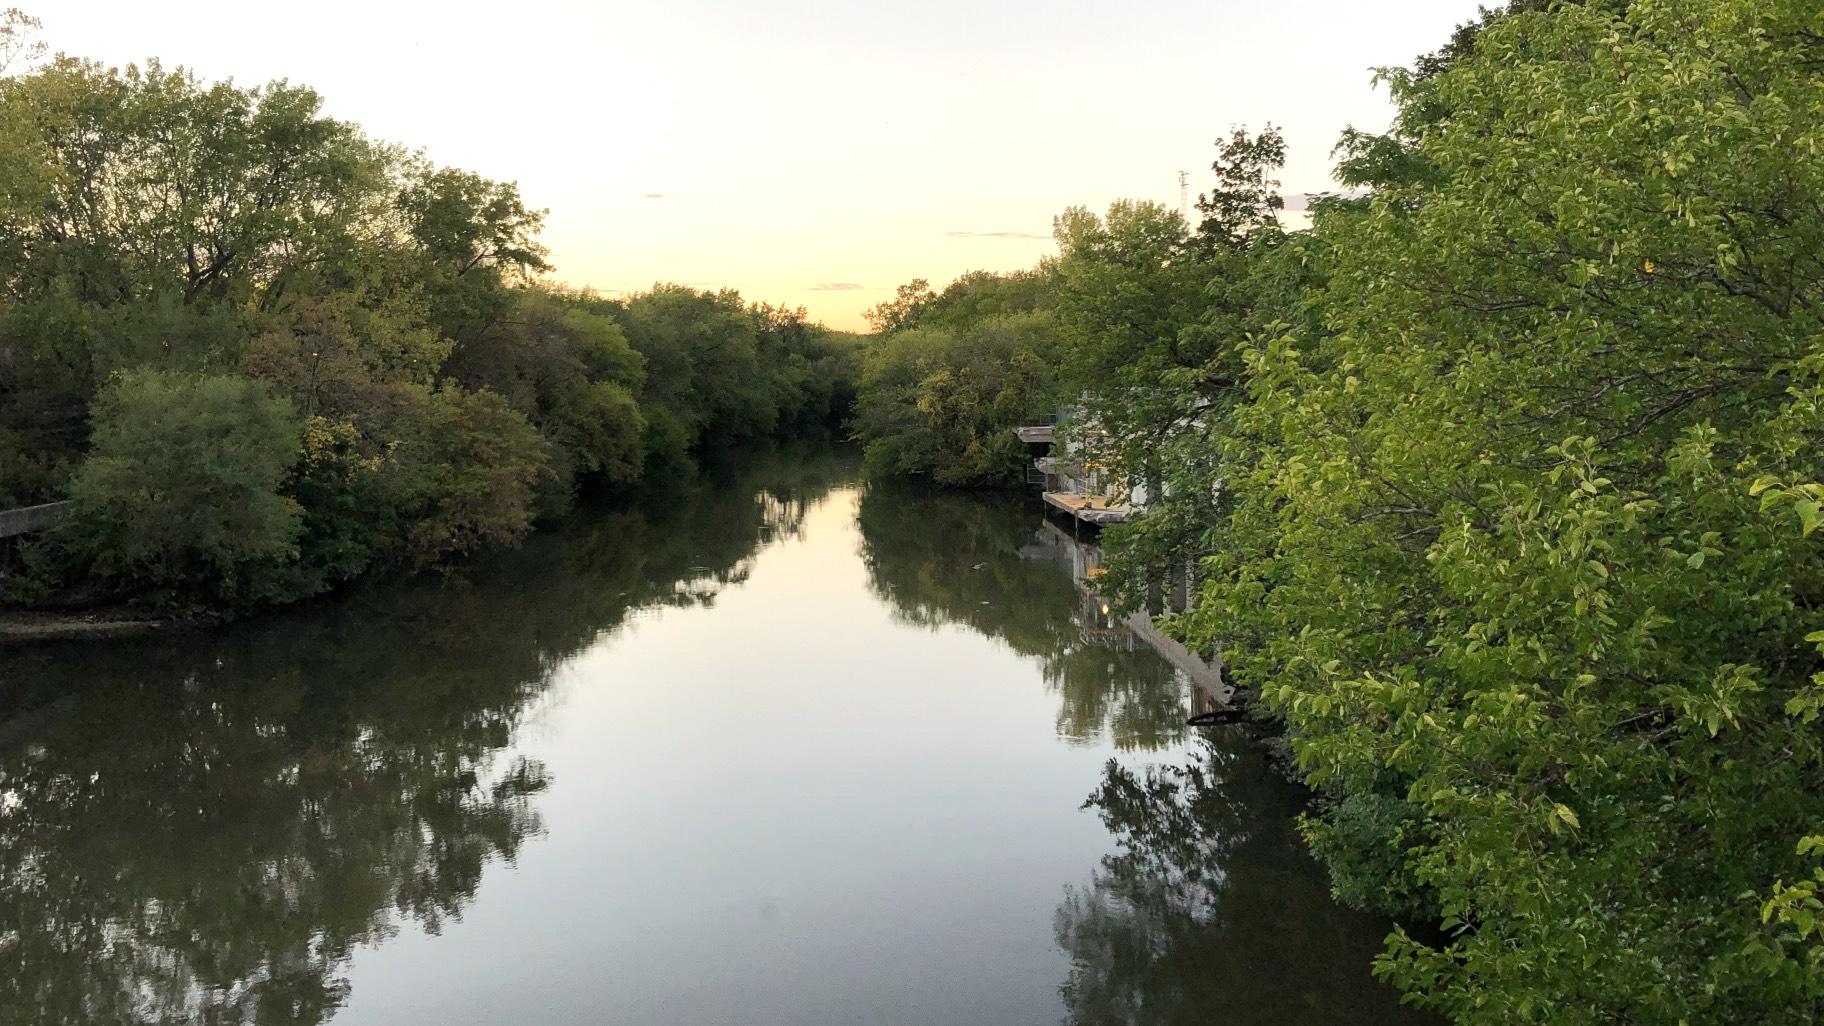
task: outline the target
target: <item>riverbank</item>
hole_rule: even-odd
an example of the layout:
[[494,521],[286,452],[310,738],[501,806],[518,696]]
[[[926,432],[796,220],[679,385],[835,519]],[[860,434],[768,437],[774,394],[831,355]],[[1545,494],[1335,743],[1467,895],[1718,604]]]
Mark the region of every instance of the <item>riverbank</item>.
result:
[[[332,602],[360,588],[430,573],[458,572],[463,566],[521,547],[542,534],[562,530],[571,519],[600,516],[608,512],[676,501],[684,494],[743,476],[749,465],[770,467],[797,459],[823,461],[833,458],[844,467],[859,465],[860,451],[835,440],[835,432],[818,429],[784,437],[754,440],[697,451],[689,460],[675,463],[669,475],[645,475],[637,485],[617,491],[606,489],[586,491],[564,512],[538,520],[517,541],[491,545],[421,567],[379,566],[321,591],[280,602],[236,607],[182,606],[167,610],[112,598],[83,601],[81,595],[64,594],[59,601],[37,604],[0,602],[0,647],[44,641],[114,641],[211,629],[321,602]],[[6,573],[0,567],[0,597],[5,595]]]
[[156,634],[171,634],[220,626],[233,620],[230,616],[215,614],[194,614],[162,617],[152,616],[124,607],[110,607],[66,613],[26,610],[0,610],[0,646],[47,641],[101,641],[140,638]]

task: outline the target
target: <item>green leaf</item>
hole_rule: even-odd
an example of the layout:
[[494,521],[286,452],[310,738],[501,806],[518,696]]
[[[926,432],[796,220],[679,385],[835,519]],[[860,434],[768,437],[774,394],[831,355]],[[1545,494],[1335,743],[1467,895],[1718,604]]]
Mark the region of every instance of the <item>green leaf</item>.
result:
[[1794,508],[1803,525],[1802,534],[1808,537],[1824,523],[1824,511],[1818,502],[1807,499],[1795,503]]

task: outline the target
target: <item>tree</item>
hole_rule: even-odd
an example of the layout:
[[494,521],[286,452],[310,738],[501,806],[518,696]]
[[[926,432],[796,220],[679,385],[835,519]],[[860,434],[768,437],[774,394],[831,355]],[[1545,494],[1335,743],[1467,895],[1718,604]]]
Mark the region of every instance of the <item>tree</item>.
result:
[[527,208],[513,183],[495,182],[458,169],[435,168],[414,160],[400,174],[406,181],[396,200],[430,305],[431,320],[442,335],[463,344],[496,327],[509,308],[508,284],[527,282],[532,276],[550,269],[544,247],[536,239],[546,212]]
[[470,392],[451,384],[415,402],[402,417],[401,438],[392,448],[385,467],[403,519],[407,550],[417,561],[426,562],[486,546],[516,542],[531,528],[536,488],[549,472],[549,449],[536,430],[499,395],[486,391]]
[[1219,144],[1212,191],[1199,197],[1200,226],[1191,234],[1177,213],[1152,204],[1116,203],[1103,219],[1075,209],[1058,218],[1058,304],[1070,390],[1080,397],[1089,427],[1078,442],[1119,479],[1147,487],[1147,515],[1106,532],[1110,574],[1104,585],[1122,606],[1159,608],[1163,588],[1209,548],[1211,532],[1224,514],[1221,501],[1230,468],[1222,457],[1222,438],[1236,427],[1226,416],[1245,396],[1248,354],[1289,322],[1306,319],[1300,304],[1314,274],[1308,246],[1292,244],[1278,222],[1277,171],[1285,143],[1270,125],[1254,136],[1239,128]]
[[1304,254],[1323,265],[1298,306],[1319,316],[1290,320],[1245,348],[1246,394],[1225,419],[1222,451],[1230,503],[1215,525],[1192,637],[1224,641],[1232,672],[1285,716],[1304,773],[1338,801],[1311,826],[1319,849],[1352,853],[1339,884],[1436,900],[1447,932],[1442,941],[1400,932],[1379,968],[1420,1001],[1462,1023],[1806,1023],[1824,1013],[1824,948],[1781,882],[1812,878],[1817,861],[1806,839],[1824,818],[1824,750],[1817,728],[1824,575],[1816,547],[1823,485],[1818,299],[1824,296],[1824,179],[1809,151],[1824,111],[1813,3],[1736,0],[1639,0],[1515,11],[1488,21],[1446,67],[1392,78],[1405,132],[1369,199],[1321,212]]
[[915,326],[922,311],[935,297],[927,280],[920,278],[897,287],[895,299],[878,304],[863,315],[877,334],[885,335]]
[[[710,440],[756,438],[785,427],[821,429],[847,412],[855,391],[856,345],[790,311],[750,308],[736,295],[665,287],[625,304],[541,281],[551,268],[538,237],[546,215],[523,200],[516,185],[441,166],[324,115],[316,92],[281,81],[249,89],[152,62],[118,69],[62,55],[41,63],[29,40],[35,21],[0,12],[0,121],[0,438],[0,505],[63,499],[90,455],[93,404],[109,379],[150,374],[257,379],[302,414],[303,456],[278,488],[298,512],[295,554],[264,568],[259,589],[243,581],[204,586],[205,564],[166,567],[197,597],[230,602],[283,601],[327,590],[375,566],[422,561],[520,537],[535,516],[561,513],[586,484],[635,482],[652,455],[683,455]],[[81,597],[83,578],[45,562],[40,583],[67,600]],[[120,562],[111,580],[123,592],[175,589]]]
[[458,345],[444,369],[447,375],[470,390],[485,389],[501,395],[536,427],[550,444],[558,508],[567,503],[580,477],[598,475],[611,483],[631,483],[642,470],[645,421],[636,398],[645,376],[643,357],[631,346],[609,308],[592,295],[543,286],[514,289],[499,319],[485,331]]
[[866,440],[867,462],[872,469],[891,474],[927,476],[942,484],[973,487],[1015,484],[1023,480],[1027,456],[1012,429],[1052,412],[1056,401],[1044,355],[1050,347],[1053,322],[1047,314],[1029,313],[994,317],[958,330],[919,327],[901,331],[875,342],[864,357],[856,418],[857,433]]
[[729,290],[713,293],[675,285],[659,285],[627,302],[622,323],[630,344],[646,359],[647,381],[643,406],[648,423],[656,426],[647,448],[651,457],[677,457],[709,438],[730,439],[768,434],[776,427],[778,411],[759,357],[759,331],[737,294]]
[[299,424],[290,403],[272,398],[256,383],[228,376],[197,376],[146,370],[116,377],[100,398],[93,452],[78,471],[70,489],[75,511],[61,537],[82,562],[106,578],[146,580],[167,600],[203,596],[236,603],[269,599],[273,568],[295,556],[300,517],[297,506],[279,491],[299,452]]
[[1280,181],[1272,177],[1285,161],[1285,142],[1279,130],[1270,124],[1257,135],[1251,135],[1243,128],[1234,128],[1227,139],[1218,141],[1219,157],[1211,166],[1217,181],[1209,193],[1199,194],[1196,206],[1202,218],[1197,230],[1199,241],[1210,246],[1243,251],[1265,236],[1276,236],[1281,231],[1277,216],[1285,207],[1279,192]]
[[46,45],[36,38],[42,27],[42,21],[15,7],[0,11],[0,74],[6,74],[14,65],[39,58],[45,53]]

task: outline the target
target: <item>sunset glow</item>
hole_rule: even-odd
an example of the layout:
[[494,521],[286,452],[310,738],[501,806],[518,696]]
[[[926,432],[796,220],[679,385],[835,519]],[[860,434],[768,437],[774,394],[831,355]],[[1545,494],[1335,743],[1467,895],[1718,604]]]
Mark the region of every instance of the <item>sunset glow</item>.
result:
[[1138,196],[1177,206],[1179,171],[1189,171],[1191,196],[1206,183],[1212,140],[1234,124],[1282,123],[1291,149],[1283,182],[1292,193],[1330,189],[1328,152],[1344,126],[1384,127],[1390,107],[1371,82],[1373,66],[1408,63],[1476,11],[1475,0],[1417,0],[1392,7],[1328,0],[1281,3],[960,3],[725,2],[626,3],[396,4],[333,0],[304,7],[253,4],[217,19],[174,18],[167,7],[124,0],[70,0],[36,9],[52,48],[118,65],[152,56],[246,85],[281,77],[317,88],[333,115],[360,123],[372,135],[422,147],[433,160],[519,183],[529,204],[550,209],[545,235],[561,280],[617,294],[663,281],[739,289],[747,298],[805,308],[834,327],[862,328],[861,312],[915,276],[940,284],[969,269],[1013,270],[1051,252],[1051,218],[1064,207]]

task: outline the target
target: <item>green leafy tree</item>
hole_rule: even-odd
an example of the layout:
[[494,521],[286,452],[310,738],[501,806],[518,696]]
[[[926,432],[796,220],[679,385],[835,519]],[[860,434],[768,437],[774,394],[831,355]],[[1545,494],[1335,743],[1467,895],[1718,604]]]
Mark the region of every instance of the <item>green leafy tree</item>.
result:
[[1806,1023],[1824,1014],[1824,950],[1801,913],[1816,858],[1794,846],[1824,819],[1824,755],[1819,734],[1820,538],[1819,299],[1824,296],[1824,179],[1812,154],[1824,116],[1815,4],[1737,0],[1642,0],[1512,11],[1488,20],[1440,67],[1389,76],[1407,129],[1358,166],[1375,195],[1320,210],[1312,236],[1294,244],[1321,267],[1298,308],[1318,313],[1231,339],[1247,370],[1245,399],[1225,416],[1221,450],[1226,484],[1192,636],[1225,643],[1233,672],[1287,718],[1302,771],[1337,800],[1310,828],[1348,892],[1436,901],[1446,936],[1397,933],[1380,970],[1423,1003],[1465,1023]]
[[430,319],[440,334],[462,345],[473,343],[508,319],[514,301],[508,287],[550,269],[545,250],[536,238],[546,212],[527,208],[515,184],[496,182],[459,169],[432,167],[414,159],[398,173],[406,182],[394,201],[406,227],[406,243],[417,264],[415,275],[428,298]]
[[[278,488],[299,514],[294,556],[275,560],[259,586],[228,580],[204,585],[205,566],[141,570],[115,559],[111,579],[124,592],[173,589],[176,574],[199,596],[226,602],[282,601],[320,592],[377,566],[412,564],[520,536],[534,517],[564,511],[579,487],[633,483],[654,454],[682,456],[714,441],[828,427],[852,406],[859,363],[855,342],[807,322],[801,312],[747,307],[736,294],[663,288],[624,304],[540,281],[551,268],[538,235],[545,219],[510,182],[494,181],[367,138],[356,126],[324,116],[317,93],[282,81],[249,89],[152,62],[118,68],[64,56],[41,62],[28,16],[0,13],[0,326],[0,505],[64,499],[90,459],[97,397],[115,375],[237,376],[258,380],[302,414],[303,455]],[[38,582],[51,599],[80,599],[81,572],[57,580],[51,561]]]
[[646,400],[651,420],[665,419],[680,430],[688,448],[717,430],[741,434],[770,432],[758,360],[758,342],[755,327],[735,293],[698,291],[684,286],[663,285],[630,300],[623,316],[628,340],[647,360]]
[[300,426],[290,403],[269,397],[261,385],[239,378],[144,371],[118,376],[100,397],[93,452],[80,468],[70,489],[75,513],[61,537],[83,563],[106,578],[145,580],[170,599],[201,595],[241,602],[267,599],[274,569],[295,555],[300,510],[279,489],[299,454]]
[[936,298],[927,279],[919,278],[898,287],[895,298],[877,305],[863,314],[876,334],[889,334],[916,326],[922,311]]
[[486,389],[502,396],[538,428],[552,448],[553,481],[566,502],[579,477],[598,475],[610,482],[625,483],[637,478],[642,468],[644,421],[636,399],[644,377],[644,359],[631,347],[612,313],[591,295],[537,286],[514,290],[502,319],[472,341],[457,346],[444,372],[468,389]]
[[421,562],[519,540],[531,527],[536,489],[549,473],[549,450],[540,434],[499,395],[486,391],[466,391],[452,384],[415,403],[402,419],[401,439],[393,445],[383,468],[402,514],[407,550]]
[[1209,534],[1223,515],[1220,501],[1228,473],[1221,442],[1234,428],[1226,414],[1246,398],[1248,340],[1283,331],[1286,323],[1310,320],[1304,298],[1316,275],[1310,242],[1290,239],[1277,221],[1283,205],[1275,176],[1284,156],[1284,141],[1270,125],[1256,135],[1239,128],[1217,143],[1212,189],[1198,198],[1199,227],[1191,233],[1177,213],[1152,204],[1116,203],[1104,219],[1076,209],[1058,218],[1058,302],[1068,387],[1080,398],[1085,414],[1076,442],[1130,490],[1145,487],[1147,516],[1107,531],[1111,575],[1104,584],[1123,605],[1160,608],[1163,589],[1185,575],[1185,563],[1209,550]]
[[918,327],[898,332],[874,343],[864,357],[856,418],[856,431],[866,441],[868,467],[881,473],[924,476],[943,484],[959,486],[1004,486],[1022,482],[1029,459],[1012,429],[1055,410],[1055,393],[1043,354],[1050,348],[1053,322],[1047,314],[1029,313],[990,318],[962,329]]
[[969,487],[1013,485],[1022,481],[1031,459],[1012,431],[1015,427],[1054,416],[1059,398],[1055,273],[1047,266],[1030,272],[966,274],[937,294],[921,279],[900,287],[898,299],[869,314],[878,329],[863,349],[852,430],[867,445],[867,466],[876,473],[927,477],[942,484]]
[[759,304],[750,307],[750,314],[757,326],[757,347],[759,362],[769,382],[777,428],[815,429],[837,427],[854,407],[860,360],[860,345],[857,336],[836,332],[808,320],[803,309],[788,309]]

